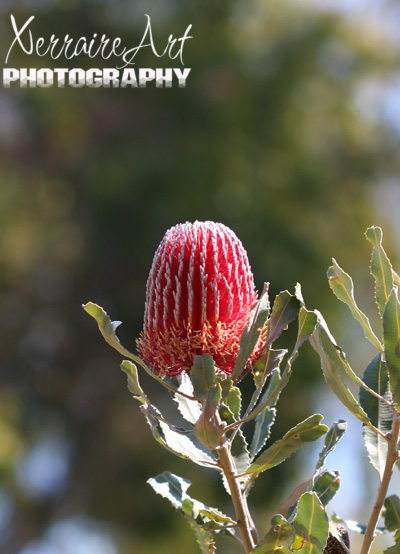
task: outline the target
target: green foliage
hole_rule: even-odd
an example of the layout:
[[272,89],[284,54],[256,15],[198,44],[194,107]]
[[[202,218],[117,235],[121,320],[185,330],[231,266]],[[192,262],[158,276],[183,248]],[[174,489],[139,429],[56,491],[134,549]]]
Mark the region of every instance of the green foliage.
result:
[[374,226],[367,229],[365,236],[370,241],[373,246],[370,271],[375,280],[375,297],[382,318],[390,295],[393,288],[393,272],[391,264],[382,246],[382,230],[378,227]]
[[296,514],[292,522],[294,528],[296,532],[296,539],[293,548],[296,552],[314,554],[320,554],[323,550],[327,540],[329,529],[329,522],[323,505],[316,494],[307,492],[302,495],[298,503]]
[[244,371],[249,358],[253,351],[260,336],[260,329],[264,326],[270,311],[270,305],[268,293],[269,285],[265,283],[264,289],[257,304],[253,309],[248,323],[241,337],[239,353],[236,360],[232,373],[232,378],[234,381],[238,381]]
[[285,434],[282,439],[278,440],[260,455],[250,466],[246,472],[248,475],[252,475],[252,480],[262,472],[278,465],[294,453],[306,443],[316,441],[328,431],[328,426],[321,424],[323,416],[319,414],[314,414],[294,427]]
[[364,331],[365,337],[377,348],[382,351],[383,349],[378,339],[374,333],[367,317],[357,306],[354,296],[354,287],[353,282],[350,276],[342,270],[335,260],[333,258],[333,265],[328,270],[327,274],[330,287],[339,300],[345,303],[349,308],[353,316],[361,325]]
[[292,552],[291,548],[295,538],[295,532],[293,526],[281,515],[275,515],[271,521],[271,527],[265,536],[261,539],[256,547],[252,552],[252,554],[278,554],[276,553],[288,554]]
[[384,504],[384,519],[386,527],[389,531],[396,531],[400,530],[400,498],[396,495],[391,495],[386,498]]
[[369,458],[372,464],[379,473],[382,478],[386,462],[388,446],[387,441],[384,436],[391,431],[393,422],[393,414],[390,404],[392,399],[389,386],[388,373],[386,363],[382,360],[382,356],[379,352],[365,370],[363,377],[364,383],[378,394],[383,400],[366,391],[362,386],[360,389],[360,404],[368,415],[373,425],[383,433],[383,436],[364,424],[364,439]]
[[397,286],[390,294],[383,315],[384,340],[385,350],[385,357],[388,368],[390,387],[393,400],[398,410],[400,410],[400,351],[399,347],[400,341],[400,305]]
[[[210,354],[196,355],[190,373],[170,379],[157,375],[139,358],[124,349],[115,334],[116,323],[112,322],[101,307],[91,303],[86,304],[85,310],[95,318],[106,341],[120,352],[139,364],[168,389],[188,427],[183,429],[168,422],[145,394],[140,384],[136,365],[125,359],[120,368],[127,374],[129,390],[137,400],[156,440],[175,455],[221,472],[226,490],[231,494],[238,522],[186,495],[190,482],[167,472],[149,481],[155,491],[167,498],[186,518],[194,532],[201,550],[205,554],[215,552],[214,533],[228,534],[242,542],[246,551],[258,554],[302,552],[309,554],[321,554],[327,541],[329,524],[325,508],[340,488],[340,470],[322,470],[328,457],[346,433],[347,423],[342,420],[334,422],[330,429],[322,423],[323,415],[315,414],[300,422],[272,444],[268,444],[271,430],[278,413],[278,400],[292,373],[292,365],[305,341],[309,341],[319,356],[325,380],[350,413],[363,422],[365,444],[370,460],[380,474],[381,486],[376,505],[382,509],[391,469],[396,461],[400,430],[399,396],[400,392],[400,367],[398,347],[400,340],[400,308],[395,283],[397,278],[382,247],[382,235],[378,227],[367,230],[367,238],[374,244],[371,271],[376,281],[375,294],[378,307],[383,316],[383,347],[373,331],[367,317],[356,304],[352,278],[334,261],[328,272],[329,284],[335,295],[347,305],[356,321],[363,327],[366,339],[378,350],[361,379],[351,368],[343,351],[337,343],[320,312],[306,309],[300,286],[296,285],[294,296],[286,290],[277,295],[270,311],[267,285],[240,339],[239,355],[231,377],[221,373]],[[307,443],[316,441],[326,435],[310,480],[297,487],[281,507],[281,514],[272,519],[272,527],[260,541],[256,541],[247,504],[247,496],[252,484],[261,473],[282,463]],[[242,409],[242,394],[238,384],[245,375],[245,368],[263,329],[267,337],[264,354],[252,370],[254,389],[247,405]],[[395,494],[385,499],[385,530],[400,532],[400,500]],[[349,528],[365,534],[362,554],[367,554],[375,533],[378,513],[375,509],[367,525],[348,521]],[[295,317],[298,321],[297,335],[292,350],[271,348]],[[243,429],[249,421],[255,424],[249,449]],[[358,403],[348,385],[347,380],[360,387]]]

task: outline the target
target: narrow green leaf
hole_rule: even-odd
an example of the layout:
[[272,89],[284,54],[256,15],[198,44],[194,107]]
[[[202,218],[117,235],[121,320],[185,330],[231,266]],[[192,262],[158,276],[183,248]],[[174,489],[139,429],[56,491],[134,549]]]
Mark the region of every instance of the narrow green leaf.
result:
[[316,312],[307,310],[303,305],[300,309],[298,319],[298,333],[296,342],[294,352],[291,357],[293,358],[294,354],[298,351],[301,346],[311,335],[313,333],[318,322],[318,318]]
[[89,301],[86,305],[83,305],[84,310],[95,319],[98,325],[99,329],[107,343],[124,356],[137,361],[138,357],[127,350],[122,346],[115,332],[116,328],[122,323],[118,321],[112,322],[108,315],[103,308],[96,304]]
[[187,396],[194,397],[193,396],[194,392],[192,383],[189,377],[186,373],[182,373],[179,377],[180,385],[179,383],[178,391],[183,393],[188,396],[181,395],[183,394],[175,394],[173,398],[177,405],[179,411],[184,419],[190,423],[194,425],[198,420],[201,415],[202,411],[201,406],[197,400],[191,400]]
[[296,533],[296,543],[299,545],[298,552],[305,554],[320,554],[323,552],[327,539],[329,531],[329,522],[323,505],[315,493],[308,492],[303,494],[298,503],[296,515],[292,523]]
[[[390,432],[393,420],[393,414],[390,406],[364,389],[360,387],[360,404],[367,414],[372,424],[378,429],[384,433]],[[366,368],[363,376],[363,380],[371,389],[375,391],[383,398],[390,402],[391,397],[387,367],[379,352]],[[388,443],[383,437],[365,424],[363,427],[364,440],[369,459],[382,478],[386,462]]]
[[[278,385],[281,378],[280,375],[279,369],[276,369],[271,376],[268,386],[263,395],[260,401],[261,410],[255,419],[255,425],[254,432],[250,448],[250,456],[252,460],[263,447],[268,439],[270,434],[271,428],[275,420],[276,409],[268,403],[271,395],[271,391],[274,391]],[[278,398],[275,396],[275,405]]]
[[263,358],[262,368],[257,367],[253,372],[254,381],[256,388],[252,396],[246,411],[247,416],[252,411],[258,400],[262,392],[268,378],[277,368],[278,370],[284,357],[287,353],[287,349],[281,349],[277,350],[269,348]]
[[158,410],[153,406],[141,406],[141,408],[152,431],[154,438],[165,448],[179,457],[190,460],[199,465],[208,467],[215,464],[213,459],[196,445],[188,434],[179,432],[164,420]]
[[215,367],[213,359],[209,354],[195,356],[192,368],[190,373],[194,391],[195,398],[198,400],[204,400],[210,396],[210,392],[216,390],[216,385],[219,383],[215,371]]
[[346,304],[349,308],[354,318],[359,322],[363,329],[365,337],[377,348],[383,352],[383,348],[379,340],[374,333],[367,317],[357,306],[354,296],[354,286],[351,278],[337,263],[333,258],[333,265],[328,270],[327,274],[330,287],[339,300]]
[[326,506],[330,502],[337,492],[340,487],[340,475],[338,470],[325,470],[318,476],[312,489],[318,496],[323,505]]
[[251,554],[291,554],[291,549],[295,536],[294,528],[287,521],[282,515],[278,514],[273,517],[271,521],[271,528],[263,538],[259,542],[257,546],[253,549]]
[[319,455],[318,461],[315,470],[315,475],[324,465],[327,457],[330,452],[332,452],[338,443],[343,437],[347,429],[347,422],[343,420],[338,421],[333,423],[325,438],[325,440],[323,448]]
[[365,234],[367,239],[373,246],[370,271],[375,280],[375,297],[382,318],[384,313],[386,305],[393,288],[393,272],[391,264],[382,246],[382,231],[380,227],[371,226],[373,227],[368,228]]
[[269,315],[270,307],[268,292],[269,284],[266,283],[259,300],[253,309],[248,323],[241,337],[240,344],[239,353],[232,372],[232,378],[235,382],[240,378],[255,347],[260,336],[260,330],[266,322]]
[[233,414],[236,420],[240,420],[241,404],[241,392],[239,388],[237,387],[232,387],[229,392],[226,399],[227,404],[229,408]]
[[250,466],[245,474],[258,474],[279,464],[289,457],[306,443],[315,441],[325,434],[328,430],[327,426],[320,423],[324,417],[319,414],[315,414],[298,424],[285,434],[283,438],[277,441],[261,454]]
[[135,398],[144,403],[147,401],[145,393],[141,387],[139,382],[138,373],[136,365],[131,362],[125,359],[120,366],[122,371],[127,374],[128,382],[128,388]]
[[400,408],[400,305],[398,297],[398,290],[396,286],[393,290],[389,297],[383,316],[384,339],[385,351],[385,357],[389,374],[390,387],[394,403],[399,410]]
[[400,529],[400,498],[396,495],[391,495],[385,499],[384,506],[384,519],[386,527],[390,531],[395,531]]
[[[338,398],[352,414],[366,424],[371,425],[368,417],[344,382],[345,375],[348,374],[348,364],[342,356],[340,351],[336,348],[336,344],[328,329],[323,327],[320,322],[318,326],[310,338],[310,343],[319,355],[324,376],[327,383]],[[325,336],[328,337],[327,346],[324,346],[321,336],[320,329],[324,331]],[[360,378],[356,382],[360,383]]]
[[284,291],[276,296],[270,318],[267,342],[267,346],[270,346],[280,335],[290,322],[294,320],[298,313],[301,305],[299,300],[296,296],[292,295],[287,291]]

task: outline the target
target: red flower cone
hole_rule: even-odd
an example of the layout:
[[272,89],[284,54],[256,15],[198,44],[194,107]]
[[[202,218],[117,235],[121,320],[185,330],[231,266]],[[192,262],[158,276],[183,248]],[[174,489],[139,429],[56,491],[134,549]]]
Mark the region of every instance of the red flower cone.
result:
[[[250,311],[257,299],[253,277],[245,249],[231,229],[220,223],[208,222],[196,222],[177,225],[167,231],[156,252],[148,279],[143,332],[138,341],[139,352],[148,365],[158,372],[171,377],[191,368],[195,355],[209,353],[221,371],[231,374],[238,353],[240,338],[250,316]],[[261,337],[249,361],[249,367],[261,356],[263,348],[263,338]]]

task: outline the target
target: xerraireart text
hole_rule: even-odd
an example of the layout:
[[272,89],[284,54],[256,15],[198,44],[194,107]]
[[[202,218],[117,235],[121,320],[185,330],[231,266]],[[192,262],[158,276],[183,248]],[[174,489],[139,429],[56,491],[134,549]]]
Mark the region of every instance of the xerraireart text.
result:
[[[171,33],[163,49],[154,41],[150,16],[145,14],[147,21],[142,38],[138,44],[132,47],[123,44],[121,37],[111,38],[104,34],[93,33],[92,37],[88,39],[85,37],[73,38],[68,34],[61,38],[52,33],[49,38],[41,37],[34,38],[34,16],[30,17],[19,27],[14,16],[10,15],[14,36],[7,53],[3,70],[3,87],[8,88],[13,86],[28,87],[70,87],[79,88],[87,86],[93,88],[105,87],[112,88],[144,88],[151,86],[158,88],[185,87],[191,69],[184,67],[183,52],[186,41],[194,37],[189,35],[192,25],[188,26],[182,35],[177,38]],[[111,59],[119,59],[119,64],[114,67],[93,67],[88,69],[80,67],[23,67],[17,68],[8,66],[17,50],[21,50],[25,55],[51,58],[59,65],[64,60],[71,60],[81,55],[93,59],[102,60],[101,65]],[[172,64],[180,67],[135,67],[137,53],[148,48],[157,59],[162,58],[176,61]]]

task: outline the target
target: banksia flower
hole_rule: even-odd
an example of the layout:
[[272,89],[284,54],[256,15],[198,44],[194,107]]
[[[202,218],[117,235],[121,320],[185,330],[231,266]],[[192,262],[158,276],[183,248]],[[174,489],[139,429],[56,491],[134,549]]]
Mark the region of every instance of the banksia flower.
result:
[[[323,554],[347,554],[346,550],[343,547],[335,537],[330,533],[329,534],[328,538]],[[336,528],[342,539],[345,545],[349,548],[350,546],[349,538],[347,530],[345,526],[340,523],[336,524]]]
[[[231,373],[238,353],[240,337],[249,319],[251,309],[257,299],[253,277],[246,253],[241,242],[229,228],[219,222],[197,222],[180,224],[167,231],[155,254],[147,284],[144,327],[138,342],[139,351],[143,359],[156,371],[169,376],[173,376],[191,368],[195,355],[208,353],[213,357],[217,367],[225,373]],[[248,363],[250,367],[261,355],[263,348],[263,340],[261,336]]]

